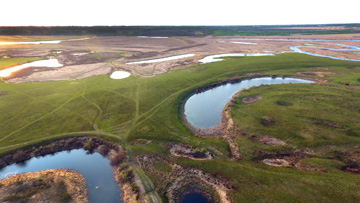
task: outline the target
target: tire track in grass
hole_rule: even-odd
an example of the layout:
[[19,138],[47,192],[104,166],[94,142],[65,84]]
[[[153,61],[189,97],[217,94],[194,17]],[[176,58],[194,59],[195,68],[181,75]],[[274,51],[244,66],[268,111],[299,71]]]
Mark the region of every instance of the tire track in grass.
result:
[[39,121],[56,112],[61,109],[67,104],[73,100],[81,96],[84,93],[79,93],[81,94],[78,94],[69,99],[61,105],[57,107],[57,108],[50,112],[27,124],[21,127],[5,136],[1,138],[0,137],[0,141],[2,141],[6,139],[12,135],[13,135],[18,132],[35,123],[38,121]]
[[132,130],[136,127],[136,124],[139,118],[139,92],[140,86],[139,79],[138,78],[137,83],[137,87],[135,95],[136,95],[135,100],[136,106],[135,117],[132,124],[127,131],[124,137],[126,151],[128,152],[129,162],[130,166],[134,169],[134,171],[136,174],[140,179],[144,187],[150,201],[156,203],[160,203],[162,202],[160,196],[159,196],[154,188],[155,188],[154,184],[152,182],[146,175],[139,166],[137,166],[134,162],[134,156],[130,146],[129,146],[127,142],[127,138]]

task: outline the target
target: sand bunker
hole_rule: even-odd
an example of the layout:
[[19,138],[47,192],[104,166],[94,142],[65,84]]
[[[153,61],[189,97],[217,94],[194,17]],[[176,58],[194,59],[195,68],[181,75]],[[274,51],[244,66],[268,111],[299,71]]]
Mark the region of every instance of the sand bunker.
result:
[[110,76],[110,78],[115,79],[121,79],[129,77],[131,74],[125,71],[117,71],[113,72]]

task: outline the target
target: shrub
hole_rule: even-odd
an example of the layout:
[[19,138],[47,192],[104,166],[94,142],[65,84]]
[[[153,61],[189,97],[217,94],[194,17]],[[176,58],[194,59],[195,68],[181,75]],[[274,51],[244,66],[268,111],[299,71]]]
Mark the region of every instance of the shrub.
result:
[[106,156],[109,152],[109,148],[105,145],[101,145],[98,149],[98,151],[101,155]]
[[92,138],[89,138],[87,142],[84,144],[84,148],[88,150],[92,150],[94,148],[94,144]]
[[21,162],[27,160],[29,157],[30,156],[23,151],[20,150],[16,152],[15,153],[13,157],[13,160],[16,162]]
[[120,151],[116,152],[111,158],[110,156],[110,164],[113,166],[117,166],[123,162],[127,157],[127,153],[124,151]]

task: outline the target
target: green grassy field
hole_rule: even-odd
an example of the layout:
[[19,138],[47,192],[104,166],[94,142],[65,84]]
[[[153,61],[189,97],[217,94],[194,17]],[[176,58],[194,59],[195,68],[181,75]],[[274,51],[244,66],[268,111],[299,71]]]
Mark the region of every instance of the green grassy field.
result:
[[[132,76],[122,80],[113,80],[106,75],[71,81],[13,84],[0,82],[0,92],[6,92],[0,99],[0,154],[4,154],[13,150],[36,143],[72,136],[94,135],[102,137],[123,145],[129,150],[130,159],[139,154],[156,154],[182,165],[197,168],[210,173],[215,173],[228,180],[235,189],[230,194],[235,202],[247,201],[272,202],[343,202],[360,201],[360,194],[358,187],[360,180],[358,175],[339,170],[337,166],[346,164],[346,153],[357,153],[360,142],[360,110],[359,106],[360,96],[360,70],[351,67],[360,67],[360,63],[328,59],[293,53],[272,56],[236,58],[228,59],[222,62],[192,66],[188,69],[176,71],[150,78],[144,78]],[[245,159],[238,162],[231,161],[229,146],[225,141],[218,139],[203,139],[193,136],[182,124],[179,114],[179,107],[183,99],[194,89],[216,82],[236,77],[247,77],[247,73],[275,74],[302,77],[297,72],[311,72],[318,71],[314,67],[325,67],[324,72],[336,72],[340,74],[322,78],[312,76],[307,78],[330,80],[326,86],[301,84],[265,86],[245,91],[233,107],[232,112],[236,125],[244,131],[246,135],[239,135],[236,140]],[[253,149],[260,149],[271,152],[286,152],[304,149],[314,150],[314,155],[300,161],[305,164],[327,168],[329,172],[304,171],[292,168],[279,168],[268,166],[256,160],[258,156]],[[170,142],[174,142],[192,145],[196,147],[204,147],[216,154],[216,159],[209,161],[196,161],[183,158],[176,159],[170,158],[165,145]],[[272,147],[247,139],[252,134],[265,135],[278,138],[287,142],[290,146],[282,147]],[[164,180],[152,173],[145,171],[146,175],[154,184],[160,195],[164,185]],[[241,101],[241,97],[262,95],[262,100],[245,106]],[[263,126],[260,121],[265,115],[275,121],[275,125],[268,127]],[[131,145],[130,142],[140,138],[152,141],[149,145]],[[324,125],[324,121],[336,123],[343,128],[334,128]],[[160,163],[156,163],[155,168],[163,168],[169,170]]]

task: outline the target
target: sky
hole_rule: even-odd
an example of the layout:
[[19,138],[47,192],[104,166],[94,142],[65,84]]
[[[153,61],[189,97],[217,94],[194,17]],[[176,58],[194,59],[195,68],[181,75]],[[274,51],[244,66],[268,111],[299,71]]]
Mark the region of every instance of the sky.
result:
[[342,0],[338,1],[324,0],[303,0],[299,1],[283,0],[222,0],[218,1],[202,0],[96,0],[63,0],[59,1],[39,0],[3,0],[0,5],[0,26],[64,26],[71,25],[76,26],[113,25],[272,25],[295,24],[322,24],[345,23],[360,23],[360,16],[358,0]]

